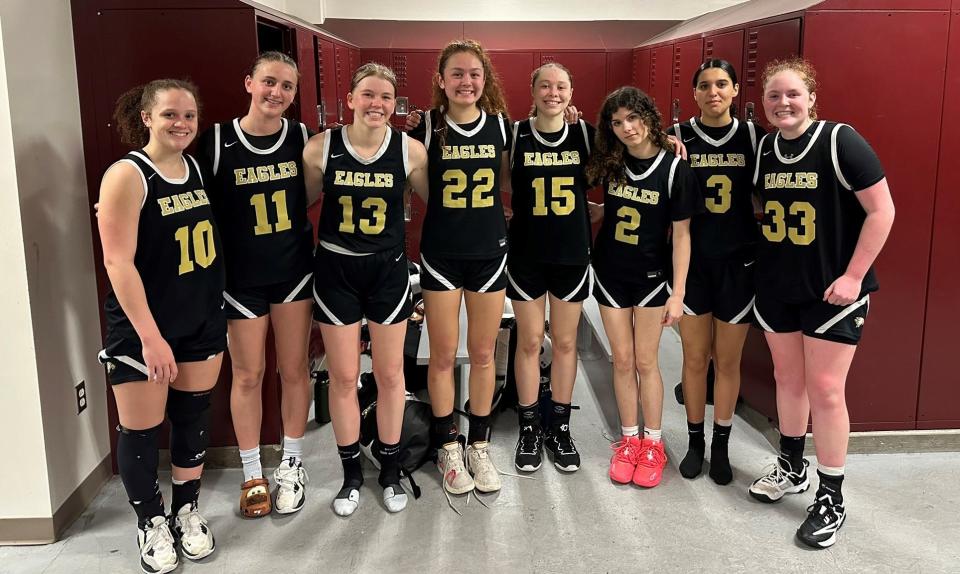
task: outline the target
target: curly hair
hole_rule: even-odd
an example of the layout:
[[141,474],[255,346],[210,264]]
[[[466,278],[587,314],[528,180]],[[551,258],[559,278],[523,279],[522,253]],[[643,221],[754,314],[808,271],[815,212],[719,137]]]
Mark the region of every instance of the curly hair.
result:
[[624,86],[610,93],[604,100],[598,119],[594,150],[587,165],[586,172],[591,185],[619,182],[623,180],[623,161],[627,148],[614,133],[612,125],[612,115],[622,108],[638,113],[649,131],[649,136],[655,146],[664,149],[672,149],[662,128],[662,117],[652,98],[638,88],[631,86]]
[[156,103],[158,93],[165,90],[178,89],[189,92],[193,97],[197,105],[198,117],[201,110],[201,104],[196,85],[187,80],[169,79],[158,79],[131,89],[121,95],[116,102],[113,118],[116,123],[118,132],[123,143],[136,149],[144,147],[149,141],[149,129],[145,126],[141,117],[141,111],[149,114]]
[[[765,92],[767,84],[771,78],[777,74],[788,70],[796,73],[804,83],[809,93],[814,94],[817,90],[818,86],[816,76],[816,71],[812,64],[807,60],[799,57],[794,57],[786,59],[770,61],[764,70],[762,76],[761,84]],[[811,120],[817,121],[816,102],[809,110],[809,116]]]
[[[572,90],[573,86],[573,74],[564,66],[557,62],[547,62],[534,70],[531,74],[531,92],[535,89],[539,75],[548,68],[553,68],[564,72],[567,76],[569,85]],[[535,101],[532,105],[528,115],[535,118],[537,109]]]
[[[443,76],[449,58],[458,53],[470,53],[479,59],[483,68],[484,80],[483,92],[477,102],[478,107],[491,116],[501,114],[508,119],[507,105],[499,79],[488,54],[477,41],[468,39],[452,41],[445,46],[438,59],[438,75],[434,79],[431,106],[437,110],[449,110],[449,100],[439,81]],[[441,113],[437,128],[438,140],[441,146],[445,144],[446,139],[447,125],[445,114]]]

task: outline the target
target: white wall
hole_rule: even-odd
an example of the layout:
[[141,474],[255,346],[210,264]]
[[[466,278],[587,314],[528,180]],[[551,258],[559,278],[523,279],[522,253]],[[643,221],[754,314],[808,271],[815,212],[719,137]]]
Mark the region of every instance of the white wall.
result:
[[[29,294],[29,319],[19,315],[16,322],[3,331],[32,338],[33,353],[0,362],[0,372],[39,396],[42,425],[43,448],[45,452],[49,511],[54,511],[110,452],[106,416],[106,390],[103,372],[95,358],[101,342],[89,208],[82,149],[80,115],[71,15],[67,0],[4,0],[0,5],[0,24],[7,84],[0,97],[8,99],[14,161],[0,161],[6,167],[16,165],[15,186],[2,185],[2,202],[20,202],[3,211],[3,218],[18,210],[22,226],[1,225],[5,249],[20,250],[20,257],[6,266],[0,284],[25,270]],[[22,439],[40,434],[14,419],[0,416],[0,436]],[[88,408],[77,415],[74,385],[82,379],[86,382]],[[17,477],[16,497],[2,497],[0,516],[6,515],[7,499],[21,499],[22,485],[33,481]],[[8,372],[22,367],[17,363],[33,363],[33,376]],[[23,470],[20,457],[9,457]],[[9,345],[1,345],[0,353],[9,353]]]

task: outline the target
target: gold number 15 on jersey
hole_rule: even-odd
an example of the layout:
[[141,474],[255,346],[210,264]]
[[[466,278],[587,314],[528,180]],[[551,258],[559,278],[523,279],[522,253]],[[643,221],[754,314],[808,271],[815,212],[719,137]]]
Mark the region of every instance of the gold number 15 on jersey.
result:
[[[570,214],[575,209],[575,196],[572,188],[575,183],[574,177],[553,177],[551,181],[551,189],[548,195],[545,184],[545,178],[535,178],[532,183],[535,194],[533,212],[533,216],[546,216],[551,210],[555,215],[562,216]],[[547,196],[550,198],[548,212]]]
[[[468,199],[462,195],[467,188],[468,178],[464,171],[457,169],[452,169],[444,172],[442,178],[445,184],[442,191],[442,206],[449,208],[468,208]],[[475,171],[471,180],[474,184],[470,208],[485,208],[494,206],[494,198],[491,192],[494,185],[494,171],[489,168],[483,168]]]

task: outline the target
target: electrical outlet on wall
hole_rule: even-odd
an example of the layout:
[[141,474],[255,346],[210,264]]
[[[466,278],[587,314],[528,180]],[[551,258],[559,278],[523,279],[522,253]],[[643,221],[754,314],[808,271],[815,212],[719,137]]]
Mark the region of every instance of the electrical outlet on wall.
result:
[[81,380],[75,387],[75,392],[77,404],[77,413],[78,415],[87,408],[87,398],[85,386],[85,381]]

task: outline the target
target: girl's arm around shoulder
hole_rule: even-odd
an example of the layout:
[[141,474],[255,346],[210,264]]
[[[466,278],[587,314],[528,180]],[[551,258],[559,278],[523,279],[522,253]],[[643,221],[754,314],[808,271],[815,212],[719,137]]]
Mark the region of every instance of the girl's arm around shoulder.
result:
[[304,147],[302,163],[307,194],[307,204],[311,205],[319,199],[322,192],[323,176],[326,160],[326,153],[328,144],[325,131],[312,136]]
[[427,155],[425,148],[421,142],[413,138],[408,138],[408,156],[410,163],[410,172],[407,177],[408,184],[413,191],[427,204],[429,191],[428,188]]

